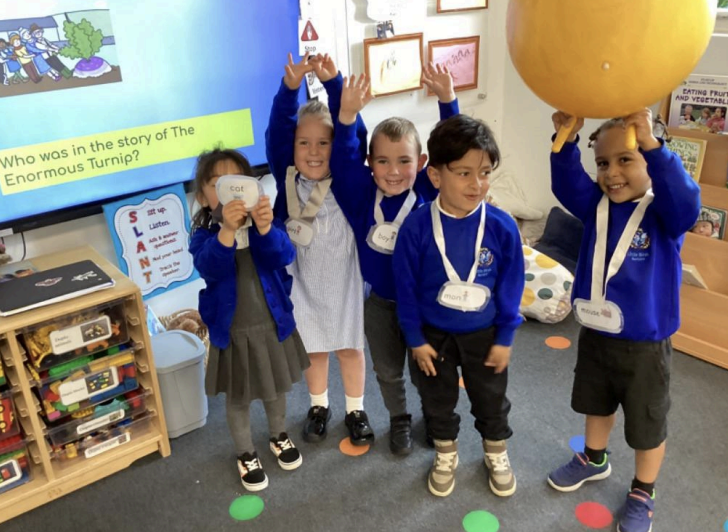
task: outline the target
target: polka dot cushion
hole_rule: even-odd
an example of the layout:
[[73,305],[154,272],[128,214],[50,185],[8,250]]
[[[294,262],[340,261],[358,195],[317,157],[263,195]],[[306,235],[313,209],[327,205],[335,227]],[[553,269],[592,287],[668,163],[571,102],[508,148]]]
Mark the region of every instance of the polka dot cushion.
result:
[[528,246],[523,246],[525,265],[525,288],[520,307],[521,313],[528,318],[532,318],[545,323],[557,323],[564,319],[571,310],[570,296],[574,278],[572,274],[563,266],[549,257]]

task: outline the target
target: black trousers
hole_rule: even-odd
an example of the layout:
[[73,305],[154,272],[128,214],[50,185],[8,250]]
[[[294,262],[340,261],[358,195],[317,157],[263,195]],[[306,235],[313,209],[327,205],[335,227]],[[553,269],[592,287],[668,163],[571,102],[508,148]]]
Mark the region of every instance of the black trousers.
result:
[[483,439],[498,441],[509,438],[513,433],[507,421],[511,406],[506,396],[508,369],[497,375],[492,367],[486,367],[484,363],[493,344],[495,331],[493,327],[469,333],[453,334],[432,327],[424,326],[423,331],[427,341],[438,353],[438,360],[433,362],[437,376],[426,376],[419,368],[413,358],[409,356],[411,376],[418,375],[413,380],[421,397],[423,410],[429,433],[434,439],[453,440],[458,437],[460,417],[455,411],[459,396],[459,376],[457,367],[461,366],[465,388],[471,403],[471,412],[475,419],[475,427]]

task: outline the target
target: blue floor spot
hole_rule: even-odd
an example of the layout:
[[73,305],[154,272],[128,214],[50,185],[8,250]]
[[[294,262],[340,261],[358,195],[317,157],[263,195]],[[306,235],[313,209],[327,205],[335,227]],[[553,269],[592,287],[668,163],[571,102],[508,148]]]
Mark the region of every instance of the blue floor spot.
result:
[[585,445],[585,438],[581,434],[577,436],[573,436],[569,441],[569,445],[572,450],[576,453],[583,453]]

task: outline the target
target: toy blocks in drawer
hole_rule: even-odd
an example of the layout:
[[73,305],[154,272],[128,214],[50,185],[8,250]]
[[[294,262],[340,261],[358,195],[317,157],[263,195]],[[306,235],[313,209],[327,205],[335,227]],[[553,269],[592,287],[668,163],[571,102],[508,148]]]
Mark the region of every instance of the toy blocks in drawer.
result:
[[10,447],[0,449],[0,494],[17,487],[29,481],[31,477],[30,464],[28,453],[24,440],[21,440],[14,445]]
[[66,362],[80,356],[95,353],[129,341],[123,300],[121,300],[90,308],[68,316],[22,329],[23,339],[32,365],[39,370],[46,369],[54,365]]
[[93,458],[119,446],[127,444],[140,434],[145,432],[153,416],[152,412],[144,412],[139,417],[128,419],[106,429],[91,434],[77,441],[68,443],[61,448],[53,449],[52,458],[66,462]]
[[136,368],[134,360],[134,348],[116,354],[96,359],[75,367],[63,375],[54,375],[40,380],[40,394],[44,412],[47,420],[51,422],[133,390],[137,388]]
[[146,410],[146,402],[150,392],[141,387],[109,401],[74,413],[71,420],[49,426],[46,433],[53,447],[60,448],[66,444],[95,432],[103,430],[110,426],[143,414]]
[[7,440],[19,434],[20,430],[20,425],[15,411],[12,393],[8,391],[0,394],[0,442]]

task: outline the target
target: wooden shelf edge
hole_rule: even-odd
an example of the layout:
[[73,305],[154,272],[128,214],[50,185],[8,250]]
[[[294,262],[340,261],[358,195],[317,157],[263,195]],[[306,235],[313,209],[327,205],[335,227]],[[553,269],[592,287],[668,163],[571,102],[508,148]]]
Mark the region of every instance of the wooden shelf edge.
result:
[[697,338],[678,331],[672,338],[673,347],[677,350],[694,357],[726,369],[728,369],[728,349],[723,347],[706,342]]
[[161,452],[162,434],[151,431],[136,440],[92,459],[81,462],[64,470],[56,466],[57,478],[51,481],[47,481],[43,478],[37,478],[25,485],[0,495],[0,523],[4,522],[44,504],[70,493],[129,467],[135,461],[147,455],[157,452]]

